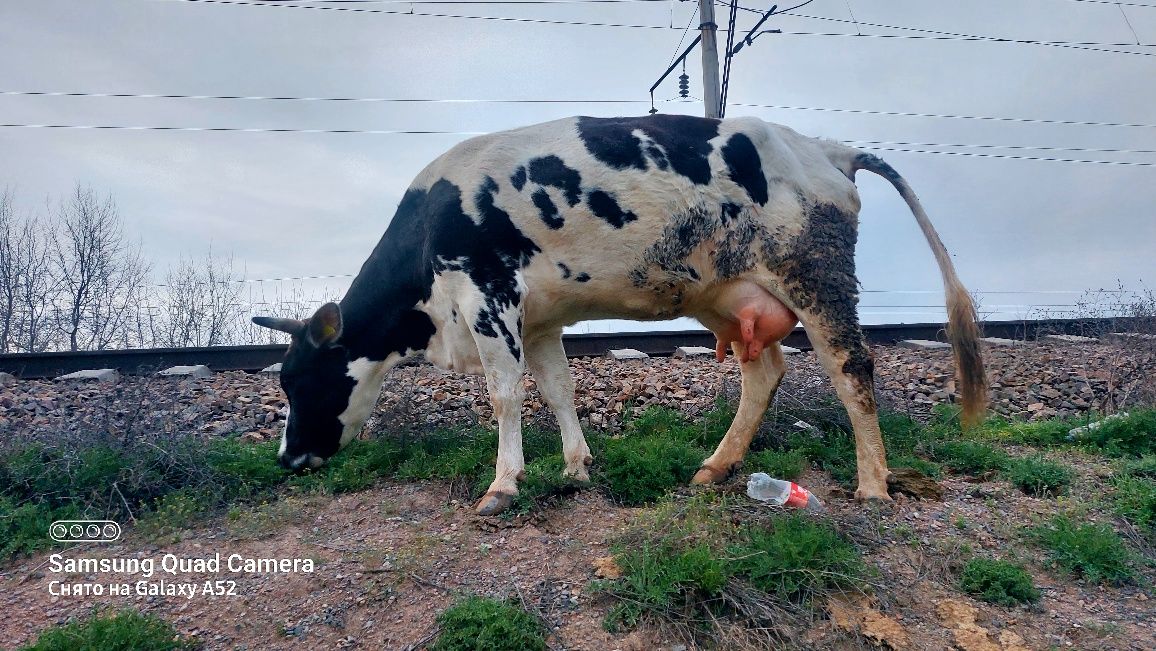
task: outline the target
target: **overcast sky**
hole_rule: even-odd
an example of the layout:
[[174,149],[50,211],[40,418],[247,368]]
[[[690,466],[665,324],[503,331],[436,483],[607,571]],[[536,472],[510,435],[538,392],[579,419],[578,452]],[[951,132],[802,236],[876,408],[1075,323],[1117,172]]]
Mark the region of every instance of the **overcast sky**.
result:
[[[690,2],[401,3],[297,2],[322,7],[655,26],[649,28],[550,24],[259,6],[266,3],[188,2],[177,0],[0,0],[0,91],[438,99],[630,100],[636,103],[438,104],[0,96],[0,123],[488,132],[571,115],[638,115],[649,109],[647,89],[667,66],[696,7]],[[1156,151],[1156,8],[1108,4],[1076,0],[871,1],[819,0],[766,23],[787,33],[764,36],[733,59],[728,116],[752,115],[791,126],[802,133],[841,140]],[[467,136],[66,130],[4,127],[0,129],[0,186],[13,188],[23,210],[34,211],[80,182],[116,198],[130,234],[141,239],[159,274],[181,255],[230,250],[251,278],[354,274],[387,225],[409,181],[430,160]],[[1075,291],[1155,280],[1156,167],[878,152],[911,181],[951,252],[966,286],[982,293],[982,310],[999,318],[1025,312],[1016,305],[1071,303],[1076,294],[1000,294],[1011,291]],[[858,176],[863,202],[857,263],[864,289],[935,293],[863,294],[865,322],[936,320],[935,308],[887,306],[942,304],[935,262],[904,204],[886,183],[864,172]],[[751,107],[742,104],[1139,124],[1133,127],[1081,126]],[[964,40],[860,38],[858,34],[935,36],[940,32],[1018,39],[1115,44],[1091,47],[1118,52]],[[974,153],[1156,163],[1156,155],[1010,149],[953,149]],[[702,103],[659,101],[661,112],[701,114]],[[702,97],[698,52],[688,60],[692,96]],[[306,282],[307,292],[341,292],[346,280]],[[655,92],[660,101],[677,96],[674,76]],[[742,35],[759,16],[740,11]],[[771,4],[744,0],[744,6],[766,10]]]

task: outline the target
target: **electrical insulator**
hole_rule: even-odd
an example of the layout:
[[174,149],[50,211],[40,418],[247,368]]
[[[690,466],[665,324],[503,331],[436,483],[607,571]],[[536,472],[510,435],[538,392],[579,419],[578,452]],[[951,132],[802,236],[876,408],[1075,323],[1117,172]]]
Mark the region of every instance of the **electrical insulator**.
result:
[[689,78],[685,72],[679,76],[679,93],[680,97],[685,98],[689,97]]

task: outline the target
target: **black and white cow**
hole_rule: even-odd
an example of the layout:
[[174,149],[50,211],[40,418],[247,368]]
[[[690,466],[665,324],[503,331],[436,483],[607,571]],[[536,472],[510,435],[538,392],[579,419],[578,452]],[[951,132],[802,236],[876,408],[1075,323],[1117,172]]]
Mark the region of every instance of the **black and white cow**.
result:
[[470,139],[452,148],[421,172],[403,197],[394,218],[339,305],[326,303],[307,322],[257,317],[255,323],[293,334],[280,378],[291,407],[278,458],[286,468],[317,467],[357,436],[377,400],[387,370],[419,351],[440,368],[485,375],[499,429],[496,477],[476,509],[486,515],[508,507],[524,468],[520,426],[524,370],[528,367],[560,426],[567,476],[586,481],[591,457],[574,408],[574,386],[560,339],[563,327],[586,319],[610,318],[650,320],[692,316],[717,335],[720,362],[728,344],[741,362],[742,392],[737,414],[724,439],[695,476],[695,483],[721,482],[741,461],[786,368],[778,342],[801,320],[854,425],[859,478],[857,498],[886,500],[888,476],[873,391],[873,360],[859,329],[854,254],[860,201],[852,179],[861,168],[886,177],[908,203],[938,262],[945,286],[965,419],[976,420],[985,408],[985,385],[973,305],[937,235],[907,182],[878,157],[753,118],[719,120],[673,115],[636,118],[570,118]]

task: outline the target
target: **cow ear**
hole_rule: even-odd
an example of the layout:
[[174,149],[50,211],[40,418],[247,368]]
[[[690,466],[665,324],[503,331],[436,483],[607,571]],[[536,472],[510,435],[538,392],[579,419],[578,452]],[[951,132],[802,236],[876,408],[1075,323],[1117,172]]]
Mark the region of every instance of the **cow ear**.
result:
[[316,347],[321,347],[335,343],[340,338],[342,331],[342,318],[339,306],[335,303],[331,302],[321,306],[309,321],[307,330],[309,339]]
[[302,320],[284,318],[257,316],[252,318],[252,322],[257,325],[289,334],[296,337],[304,333],[306,325]]

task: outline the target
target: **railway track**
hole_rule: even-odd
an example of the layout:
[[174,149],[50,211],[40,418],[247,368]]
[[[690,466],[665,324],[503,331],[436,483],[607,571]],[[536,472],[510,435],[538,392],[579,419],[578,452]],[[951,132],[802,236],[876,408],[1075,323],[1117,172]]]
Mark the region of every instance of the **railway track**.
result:
[[[203,364],[216,371],[232,370],[257,371],[282,360],[286,349],[284,344],[260,345],[63,352],[0,354],[0,370],[21,378],[49,378],[85,369],[112,368],[124,374],[146,375],[171,366]],[[657,331],[652,332],[602,333],[564,335],[563,340],[568,357],[601,356],[614,349],[633,348],[653,356],[670,356],[679,346],[703,346],[713,348],[716,340],[709,331]],[[985,336],[1030,341],[1041,334],[1081,334],[1091,331],[1104,331],[1110,324],[1115,328],[1121,327],[1121,319],[1058,319],[1054,320],[985,322],[983,326]],[[870,344],[889,344],[908,339],[945,340],[943,323],[922,323],[915,324],[864,325],[863,330]],[[804,331],[797,327],[784,341],[785,345],[807,350],[812,347]]]

